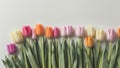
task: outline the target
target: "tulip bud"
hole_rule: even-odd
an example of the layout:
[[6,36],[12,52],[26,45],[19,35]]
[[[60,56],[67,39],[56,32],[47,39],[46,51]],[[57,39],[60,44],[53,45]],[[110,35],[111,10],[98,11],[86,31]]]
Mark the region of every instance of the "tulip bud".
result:
[[68,26],[66,27],[67,35],[68,36],[72,36],[74,34],[74,30],[72,26]]
[[37,37],[34,29],[32,29],[32,39],[36,39]]
[[31,37],[32,35],[32,30],[30,26],[23,26],[22,29],[22,33],[24,37]]
[[96,40],[101,41],[105,40],[105,33],[102,29],[98,29],[97,31],[96,29]]
[[76,29],[75,33],[77,37],[84,37],[85,35],[85,31],[84,27],[82,27],[78,26]]
[[17,48],[15,44],[13,43],[7,45],[7,50],[10,55],[13,55],[17,53]]
[[17,44],[21,44],[19,43],[23,42],[24,39],[22,34],[20,30],[17,31],[13,32],[12,31],[11,36],[12,40]]
[[58,27],[55,27],[53,31],[54,31],[54,37],[56,38],[60,36],[60,31]]
[[118,28],[117,33],[117,34],[120,39],[120,28]]
[[89,36],[90,37],[86,37],[84,41],[85,46],[89,48],[92,48],[94,43],[94,41],[93,37]]
[[37,24],[35,30],[37,36],[45,35],[44,34],[44,28],[42,24]]
[[114,41],[115,39],[116,33],[114,29],[108,29],[106,32],[106,39],[109,41]]
[[46,38],[52,38],[53,36],[53,32],[52,27],[46,27],[46,29],[45,34]]
[[94,27],[90,26],[88,26],[87,29],[87,35],[90,36],[94,37],[95,36],[95,32],[96,32]]
[[67,35],[67,30],[65,26],[61,28],[60,33],[61,31],[61,36],[66,37]]

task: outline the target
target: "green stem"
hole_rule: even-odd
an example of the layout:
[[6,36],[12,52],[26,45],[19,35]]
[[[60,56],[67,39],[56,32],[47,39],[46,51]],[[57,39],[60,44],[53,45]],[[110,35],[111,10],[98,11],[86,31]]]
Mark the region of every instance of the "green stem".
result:
[[45,68],[45,64],[44,55],[44,38],[42,37],[40,37],[39,41],[40,43],[39,48],[40,46],[41,53],[41,57],[42,59],[41,58],[42,62],[42,68]]
[[48,64],[48,68],[51,68],[51,44],[52,46],[51,42],[52,43],[51,39],[48,39],[48,61],[49,59]]
[[110,62],[111,55],[112,51],[112,42],[109,42],[109,48],[108,52],[109,50],[108,55],[108,62]]

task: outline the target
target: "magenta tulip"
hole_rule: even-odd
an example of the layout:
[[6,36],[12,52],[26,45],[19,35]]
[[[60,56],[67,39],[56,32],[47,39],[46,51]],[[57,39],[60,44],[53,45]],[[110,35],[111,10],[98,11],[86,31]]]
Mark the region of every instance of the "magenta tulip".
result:
[[76,29],[75,34],[77,37],[84,37],[85,35],[85,28],[83,27],[78,26]]
[[67,36],[72,36],[74,34],[74,30],[72,26],[66,26]]
[[65,26],[61,28],[60,32],[62,37],[66,37],[67,35],[67,30]]
[[54,37],[56,38],[60,36],[60,31],[58,27],[56,27],[53,29],[54,33]]
[[108,29],[106,32],[106,39],[109,41],[114,41],[116,37],[116,33],[114,29]]
[[32,30],[30,26],[23,26],[22,29],[22,33],[24,37],[31,37],[32,35]]
[[16,54],[17,52],[17,48],[15,44],[13,43],[7,45],[7,50],[10,55]]
[[36,39],[37,37],[34,29],[32,29],[32,39]]

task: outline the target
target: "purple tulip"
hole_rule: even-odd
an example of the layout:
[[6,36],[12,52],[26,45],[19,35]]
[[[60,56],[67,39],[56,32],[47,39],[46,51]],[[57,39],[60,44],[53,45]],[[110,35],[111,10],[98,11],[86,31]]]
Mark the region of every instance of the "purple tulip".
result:
[[72,36],[74,34],[74,30],[72,26],[66,26],[67,36]]
[[83,27],[78,26],[76,29],[75,34],[77,37],[84,37],[85,35],[85,28]]
[[22,29],[22,33],[24,37],[31,37],[32,35],[32,30],[30,26],[23,26]]
[[32,29],[32,39],[36,39],[37,37],[34,29]]
[[54,33],[54,37],[56,38],[60,36],[60,31],[58,27],[56,27],[53,29]]
[[114,41],[116,37],[116,33],[114,29],[108,29],[106,33],[106,39],[109,41]]
[[16,54],[17,52],[17,48],[15,44],[13,43],[7,45],[7,50],[10,55]]
[[65,26],[61,28],[60,33],[61,31],[61,36],[65,37],[66,35],[67,37],[67,30]]

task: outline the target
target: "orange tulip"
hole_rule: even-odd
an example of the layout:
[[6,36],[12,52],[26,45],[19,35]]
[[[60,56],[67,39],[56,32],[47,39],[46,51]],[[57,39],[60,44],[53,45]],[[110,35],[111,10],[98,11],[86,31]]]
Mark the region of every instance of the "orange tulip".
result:
[[93,47],[93,43],[94,43],[93,37],[89,36],[90,37],[86,37],[84,41],[85,46],[91,48]]
[[117,33],[117,34],[120,39],[120,28],[118,28]]
[[52,38],[53,36],[53,32],[52,27],[47,27],[46,30],[45,34],[46,38]]
[[39,36],[40,36],[44,34],[44,28],[42,24],[37,24],[35,30],[36,35]]

